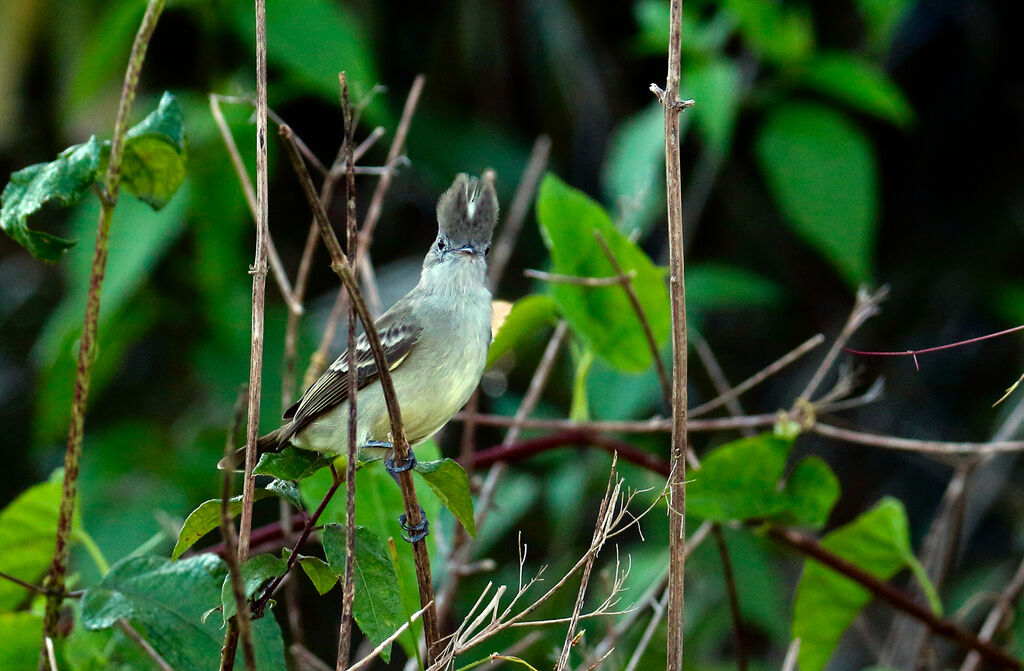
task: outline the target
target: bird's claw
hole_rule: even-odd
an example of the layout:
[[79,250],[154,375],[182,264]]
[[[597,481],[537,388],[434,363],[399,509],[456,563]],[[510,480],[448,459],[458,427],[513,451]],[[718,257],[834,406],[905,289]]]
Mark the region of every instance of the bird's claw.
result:
[[411,543],[422,541],[429,533],[429,524],[421,506],[420,511],[421,521],[417,524],[413,525],[409,525],[407,517],[404,513],[399,516],[400,525],[404,531],[408,533],[408,536],[403,534],[403,539]]

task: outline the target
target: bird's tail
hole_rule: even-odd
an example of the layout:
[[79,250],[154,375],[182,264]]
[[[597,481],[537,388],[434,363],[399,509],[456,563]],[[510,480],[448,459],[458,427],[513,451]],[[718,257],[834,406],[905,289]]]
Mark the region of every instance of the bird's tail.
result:
[[[257,439],[257,454],[262,454],[268,452],[277,452],[283,447],[286,440],[286,431],[288,424],[279,428]],[[234,451],[231,455],[222,458],[218,464],[218,469],[237,471],[241,470],[244,465],[246,448],[243,446]]]

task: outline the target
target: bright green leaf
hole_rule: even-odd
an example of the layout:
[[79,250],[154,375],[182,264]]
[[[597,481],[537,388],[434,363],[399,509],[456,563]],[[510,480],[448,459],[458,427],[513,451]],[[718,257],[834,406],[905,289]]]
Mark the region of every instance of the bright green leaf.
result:
[[[595,232],[601,233],[624,272],[635,271],[633,286],[652,329],[656,341],[660,344],[667,339],[670,323],[669,303],[664,274],[640,249],[617,230],[605,211],[585,194],[568,186],[552,174],[547,174],[541,184],[537,204],[538,217],[542,236],[552,256],[554,272],[585,277],[607,277],[614,274],[614,270],[595,239]],[[619,369],[639,371],[651,365],[652,356],[640,324],[621,286],[588,287],[565,284],[553,284],[551,291],[563,314],[575,331],[594,352]]]
[[329,565],[320,558],[312,556],[300,556],[298,562],[320,595],[324,595],[333,589],[338,583],[338,577],[333,571]]
[[[407,620],[398,587],[395,570],[389,557],[386,542],[365,527],[357,526],[355,530],[354,584],[355,594],[353,616],[362,631],[376,646],[392,634]],[[323,545],[327,560],[336,575],[343,576],[345,564],[345,528],[337,524],[329,524],[322,531]],[[390,657],[390,647],[381,656],[386,663]]]
[[[804,671],[819,671],[824,668],[841,636],[856,616],[871,601],[871,594],[858,583],[810,559],[805,561],[804,570],[797,588],[793,618],[793,636],[802,640],[799,656],[799,667]],[[850,523],[826,535],[821,542],[823,547],[882,580],[889,580],[897,571],[908,566],[907,558],[912,556],[907,518],[901,503],[894,499],[886,498]]]
[[[51,480],[33,486],[22,493],[0,512],[0,571],[36,585],[46,571],[52,559],[58,518],[62,487],[61,471],[57,471]],[[0,579],[0,610],[11,610],[30,596],[25,589],[9,581]],[[78,527],[77,515],[73,526]]]
[[[211,499],[200,504],[186,519],[171,554],[171,559],[177,559],[197,541],[211,531],[219,526],[221,513],[221,499]],[[242,495],[230,498],[229,503],[229,511],[232,517],[238,515],[242,508]],[[254,502],[269,497],[271,492],[258,488],[254,493]]]
[[[88,589],[82,600],[82,622],[90,630],[111,628],[122,618],[128,619],[167,662],[175,669],[205,669],[216,665],[224,638],[220,618],[204,618],[204,614],[220,606],[222,585],[228,569],[215,555],[205,554],[178,561],[155,557],[134,557],[119,561],[97,585]],[[252,622],[258,669],[286,669],[281,633],[273,614]],[[238,655],[235,668],[243,668],[242,655]]]
[[693,110],[697,129],[708,149],[722,155],[728,152],[736,122],[739,103],[741,78],[738,65],[733,61],[725,59],[717,59],[705,63],[701,63],[687,72],[683,79],[683,97],[698,101]]
[[765,433],[753,437],[740,439],[714,449],[704,458],[700,469],[687,473],[692,480],[687,488],[687,511],[705,519],[721,522],[773,516],[785,510],[787,502],[777,489],[777,484],[784,472],[787,458],[793,443]]
[[35,668],[38,660],[40,642],[42,638],[42,615],[25,611],[6,613],[0,612],[0,632],[3,632],[3,643],[0,647],[0,668],[14,670]]
[[700,314],[715,309],[750,308],[768,308],[777,307],[783,299],[784,293],[777,284],[744,268],[721,262],[712,261],[692,264],[686,270],[687,310]]
[[13,173],[0,198],[0,227],[37,258],[48,261],[56,261],[76,242],[28,228],[26,219],[49,202],[56,202],[66,207],[74,204],[95,183],[100,161],[100,146],[94,135],[86,143],[68,148],[53,162],[35,164]]
[[802,238],[835,266],[847,282],[854,286],[871,280],[877,209],[877,178],[875,161],[868,138],[842,115],[826,107],[801,103],[787,103],[773,111],[764,124],[756,141],[756,154],[767,182],[787,221]]
[[806,8],[761,0],[727,0],[725,6],[739,22],[740,30],[747,43],[756,54],[765,60],[780,65],[790,65],[801,61],[812,53],[815,41],[812,18]]
[[819,528],[825,525],[832,510],[840,495],[840,487],[838,479],[829,466],[818,457],[812,456],[800,461],[787,479],[784,493],[788,500],[787,511],[781,519],[782,523],[815,528]]
[[166,205],[182,184],[185,176],[185,142],[182,110],[175,97],[165,91],[156,110],[127,132],[122,165],[122,183],[131,193],[157,210]]
[[862,57],[844,52],[825,52],[816,56],[808,65],[801,78],[801,83],[805,86],[832,97],[853,107],[901,126],[905,126],[913,121],[914,113],[909,102],[899,88],[880,67]]
[[487,355],[487,367],[504,354],[517,346],[527,337],[542,328],[554,324],[557,319],[557,305],[551,296],[542,294],[531,294],[516,301],[504,322],[495,335]]
[[275,479],[266,485],[265,489],[280,498],[286,501],[298,509],[303,510],[303,505],[301,495],[298,485],[295,482],[287,480]]
[[[250,557],[240,567],[244,594],[247,599],[252,597],[263,584],[272,579],[284,575],[287,569],[287,560],[271,554],[264,553]],[[225,623],[237,613],[237,604],[235,600],[229,574],[224,579],[221,590],[221,602],[223,619]]]
[[470,535],[475,538],[476,532],[472,497],[470,492],[468,477],[463,467],[457,462],[448,458],[440,460],[426,462],[422,461],[418,462],[415,469],[423,478],[445,506],[459,521]]
[[304,479],[331,463],[333,459],[317,452],[291,447],[287,447],[276,453],[268,452],[262,454],[253,472],[257,475],[269,475],[281,480],[299,481]]

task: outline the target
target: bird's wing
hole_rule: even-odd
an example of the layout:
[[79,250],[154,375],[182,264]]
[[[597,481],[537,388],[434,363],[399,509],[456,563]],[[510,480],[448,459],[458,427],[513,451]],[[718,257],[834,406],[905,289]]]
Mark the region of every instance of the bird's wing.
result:
[[[284,418],[292,420],[288,433],[293,436],[322,414],[345,401],[348,396],[348,352],[346,349],[302,396],[300,400],[285,412]],[[376,322],[384,355],[390,370],[395,370],[406,358],[418,341],[422,328],[412,317],[411,311],[401,304],[397,304]],[[359,336],[356,342],[356,354],[357,388],[362,389],[379,377],[379,371],[365,333]]]

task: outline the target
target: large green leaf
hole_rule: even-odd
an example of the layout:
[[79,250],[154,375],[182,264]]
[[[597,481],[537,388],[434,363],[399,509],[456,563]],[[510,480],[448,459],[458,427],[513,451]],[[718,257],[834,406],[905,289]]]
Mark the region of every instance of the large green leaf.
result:
[[3,642],[0,646],[0,668],[13,670],[34,668],[38,659],[40,642],[42,638],[42,615],[30,612],[16,612],[8,613],[0,612],[0,632],[3,632]]
[[[547,174],[541,184],[537,204],[538,217],[542,236],[552,256],[554,272],[585,277],[607,277],[615,273],[595,238],[595,232],[601,233],[624,272],[635,271],[633,286],[659,345],[667,339],[670,323],[669,303],[664,274],[638,247],[617,230],[605,211],[585,194],[568,186],[552,174]],[[579,336],[600,356],[616,367],[626,370],[642,370],[652,364],[652,356],[640,324],[622,286],[588,287],[557,283],[551,289],[562,313]]]
[[[377,646],[396,631],[407,620],[397,582],[397,576],[384,540],[365,527],[356,526],[355,533],[354,579],[355,597],[353,605],[353,617],[365,635]],[[343,576],[345,568],[345,529],[342,525],[332,524],[326,526],[322,532],[324,550],[329,564],[336,575]],[[385,662],[389,661],[391,651],[389,646],[381,655]]]
[[779,286],[770,280],[741,267],[722,262],[712,261],[692,264],[686,268],[687,310],[699,315],[714,309],[747,308],[768,308],[777,307],[783,299],[784,293]]
[[333,459],[315,451],[301,449],[288,446],[279,452],[271,452],[263,453],[253,472],[256,475],[269,475],[282,480],[291,481],[301,481],[331,463]]
[[736,19],[746,42],[755,53],[766,61],[781,65],[790,65],[801,61],[813,52],[815,39],[812,18],[807,8],[761,0],[727,0],[725,6]]
[[551,296],[542,294],[532,294],[517,300],[503,323],[495,334],[487,355],[487,367],[492,364],[505,353],[513,349],[529,336],[538,330],[554,323],[557,318],[557,305]]
[[[178,539],[171,553],[172,560],[178,558],[201,538],[211,531],[219,526],[221,514],[221,499],[212,499],[204,502],[189,514],[179,533]],[[242,495],[230,498],[228,504],[229,513],[233,517],[239,514],[242,508]],[[258,488],[254,493],[254,502],[271,496],[273,492]]]
[[[284,575],[287,569],[287,560],[272,554],[264,553],[250,557],[240,567],[243,593],[246,599],[252,598],[263,584],[272,579]],[[231,581],[229,574],[224,579],[221,590],[221,603],[223,620],[225,623],[238,612]]]
[[702,518],[721,522],[768,517],[785,510],[786,503],[776,487],[784,472],[786,460],[792,447],[792,441],[781,439],[767,432],[754,437],[741,439],[716,448],[703,461],[700,469],[688,472],[687,476],[692,479],[687,488],[687,511]]
[[[224,637],[221,619],[216,617],[203,618],[209,611],[220,606],[222,585],[228,569],[219,558],[208,554],[177,561],[156,557],[130,557],[115,564],[99,584],[87,590],[82,602],[82,621],[89,630],[113,628],[119,618],[127,619],[172,667],[178,669],[204,669],[216,667]],[[252,629],[258,665],[261,669],[286,669],[281,632],[273,615],[269,614],[253,623]],[[242,668],[244,664],[240,653],[236,660],[236,668]]]
[[175,97],[170,92],[164,92],[157,108],[138,124],[126,132],[122,169],[122,183],[129,191],[155,209],[160,209],[166,205],[184,181],[186,152],[182,110]]
[[[22,493],[0,512],[0,571],[31,583],[37,583],[45,573],[53,556],[62,487],[62,476],[59,470],[51,480],[35,485]],[[13,609],[29,596],[25,589],[11,582],[0,579],[0,611]],[[78,527],[77,514],[73,522],[74,528]]]
[[741,79],[738,65],[730,60],[721,58],[700,63],[687,72],[683,79],[683,97],[693,99],[698,102],[692,111],[695,118],[696,127],[708,149],[716,153],[724,155],[728,152],[736,122],[740,98],[740,89]]
[[877,178],[875,161],[868,138],[841,114],[823,106],[801,103],[788,103],[771,112],[759,133],[756,142],[756,155],[767,182],[787,221],[802,238],[826,258],[852,286],[870,280],[872,275],[872,254],[875,236],[877,205]]
[[[267,33],[267,56],[270,64],[280,67],[290,81],[335,103],[340,95],[338,72],[346,71],[353,95],[357,96],[378,83],[373,53],[369,47],[365,23],[358,20],[351,7],[325,0],[304,0],[300,2],[285,0],[272,0],[266,3]],[[253,3],[237,3],[235,15],[235,26],[239,35],[249,43],[250,52],[254,47],[254,16]]]
[[[793,617],[793,636],[802,639],[798,663],[802,671],[818,671],[824,668],[843,633],[857,615],[871,601],[871,594],[856,582],[812,560],[807,560],[797,588]],[[821,542],[822,546],[880,579],[888,580],[898,571],[916,563],[910,544],[908,523],[903,506],[898,500],[886,498],[850,523],[826,535]]]
[[415,471],[420,474],[440,500],[464,527],[471,537],[476,537],[476,531],[472,497],[470,491],[468,477],[465,470],[460,464],[449,458],[428,462],[422,461],[417,463]]
[[0,196],[0,227],[37,258],[48,261],[57,261],[76,242],[28,228],[26,219],[51,201],[66,206],[74,205],[95,182],[100,162],[101,147],[94,135],[86,143],[68,148],[53,161],[31,165],[12,174],[9,182]]
[[829,514],[840,496],[840,487],[837,476],[824,461],[812,455],[800,461],[786,480],[784,494],[787,499],[787,510],[780,520],[787,524],[819,528],[827,523]]
[[800,81],[803,85],[835,98],[856,108],[901,126],[909,124],[915,116],[909,102],[899,88],[880,67],[860,56],[844,52],[825,52],[815,56],[807,66]]

